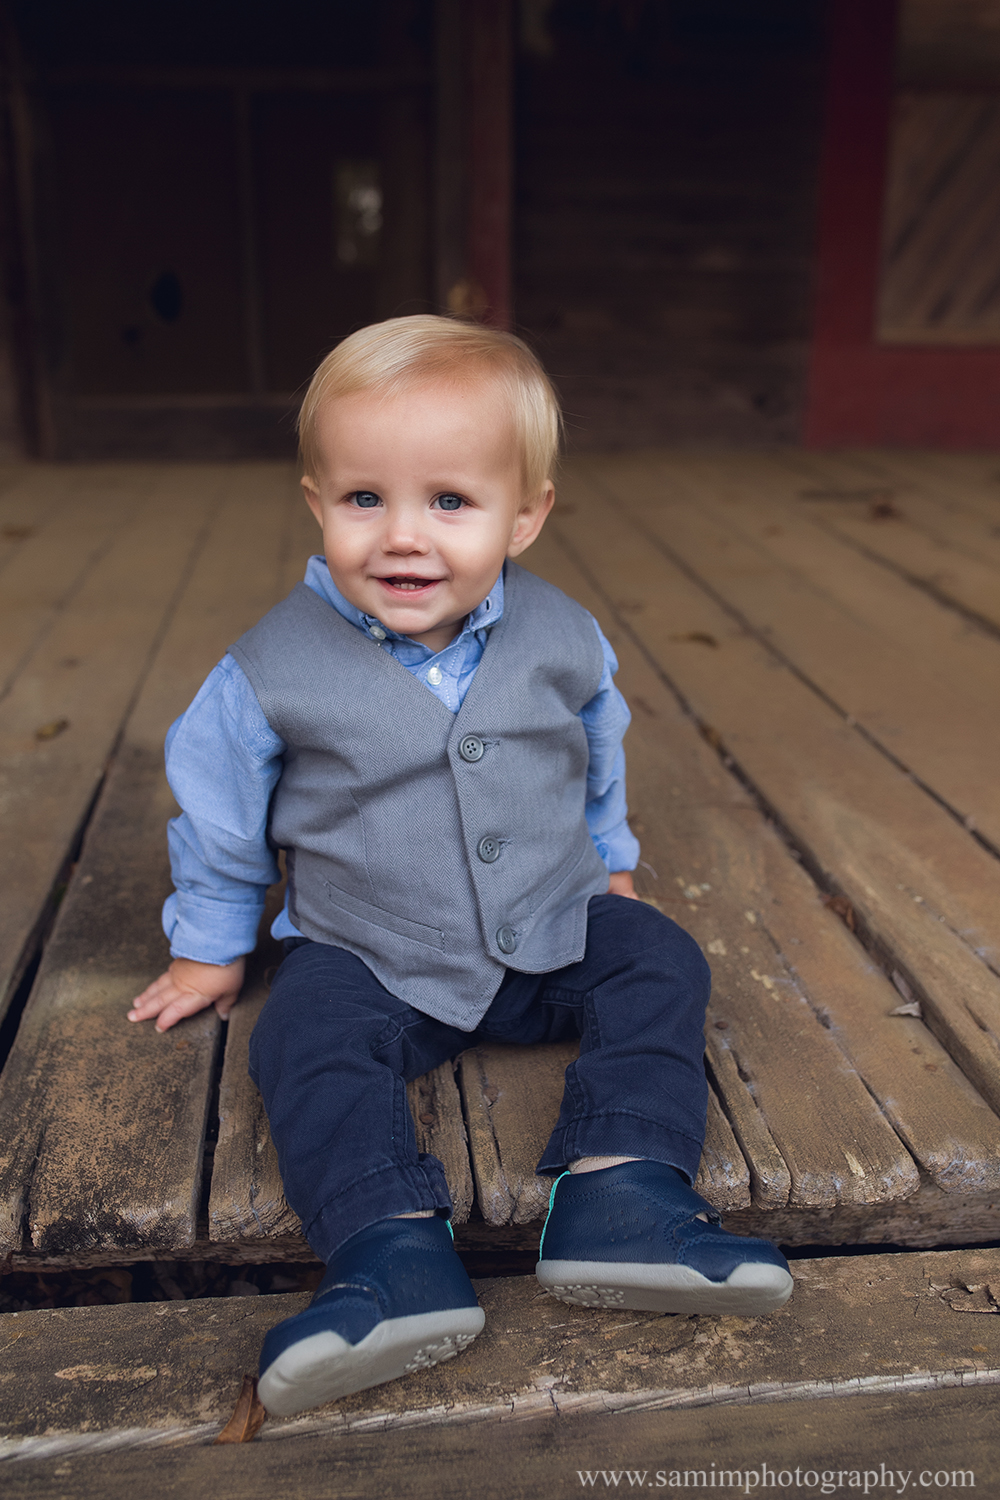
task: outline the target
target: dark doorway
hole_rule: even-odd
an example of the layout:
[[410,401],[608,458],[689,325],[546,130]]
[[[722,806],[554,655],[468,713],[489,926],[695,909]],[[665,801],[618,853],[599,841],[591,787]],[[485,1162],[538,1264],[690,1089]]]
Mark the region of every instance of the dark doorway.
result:
[[31,225],[43,319],[38,332],[56,456],[247,456],[291,453],[294,397],[326,350],[352,329],[374,319],[429,308],[432,0],[212,0],[154,0],[139,7],[125,0],[23,0],[15,9],[14,55],[26,114],[32,186]]

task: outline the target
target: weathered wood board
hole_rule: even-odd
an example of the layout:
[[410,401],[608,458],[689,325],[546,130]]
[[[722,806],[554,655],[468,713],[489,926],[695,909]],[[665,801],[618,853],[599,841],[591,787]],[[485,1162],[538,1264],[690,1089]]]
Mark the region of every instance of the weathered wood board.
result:
[[627,510],[708,593],[723,602],[732,622],[766,642],[769,649],[917,778],[1000,848],[1000,783],[985,747],[1000,741],[1000,643],[813,523],[810,507],[776,503],[770,469],[752,461],[728,472],[706,461],[650,463],[627,459],[612,467],[606,463],[596,471],[627,498]]
[[790,1303],[768,1319],[679,1318],[568,1307],[540,1293],[532,1276],[478,1282],[486,1329],[462,1357],[292,1419],[266,1420],[253,1450],[212,1446],[270,1325],[305,1305],[300,1295],[67,1309],[0,1318],[0,1450],[6,1495],[55,1497],[199,1494],[208,1487],[221,1497],[439,1495],[550,1496],[580,1489],[579,1469],[647,1470],[647,1483],[658,1470],[755,1469],[759,1483],[762,1458],[774,1470],[846,1469],[844,1490],[863,1489],[860,1474],[885,1464],[912,1476],[947,1469],[948,1486],[992,1493],[998,1470],[995,1434],[1000,1328],[985,1291],[998,1277],[996,1251],[805,1259],[793,1265],[797,1285]]
[[1000,1101],[1000,986],[995,972],[1000,885],[1000,866],[940,804],[880,752],[845,716],[806,685],[793,665],[737,624],[710,590],[699,586],[659,545],[655,532],[636,524],[630,529],[621,505],[575,481],[572,544],[604,580],[607,603],[654,670],[670,681],[707,736],[753,785],[764,806],[774,811],[825,890],[841,893],[885,961],[923,1001],[925,1018],[969,1079],[995,1108]]
[[889,475],[903,476],[912,482],[915,488],[946,505],[950,515],[961,517],[971,511],[985,523],[995,544],[999,539],[993,529],[1000,517],[1000,452],[987,453],[913,452],[894,450],[863,451],[860,457]]
[[[476,1289],[488,1318],[483,1333],[461,1358],[343,1399],[298,1419],[269,1419],[264,1437],[306,1429],[341,1437],[380,1418],[387,1430],[409,1421],[456,1422],[478,1410],[487,1421],[515,1402],[527,1417],[540,1390],[549,1389],[567,1413],[602,1395],[621,1412],[641,1403],[674,1410],[701,1400],[717,1406],[810,1398],[810,1389],[864,1381],[887,1392],[919,1371],[930,1377],[966,1370],[973,1378],[1000,1380],[1000,1319],[990,1318],[988,1288],[1000,1280],[1000,1253],[984,1250],[797,1260],[792,1265],[796,1288],[790,1302],[772,1316],[748,1319],[705,1316],[686,1318],[576,1308],[541,1293],[533,1276],[478,1281]],[[308,1294],[287,1294],[42,1311],[0,1316],[0,1458],[37,1451],[45,1438],[87,1451],[100,1434],[117,1433],[125,1446],[130,1433],[203,1442],[228,1414],[244,1370],[253,1369],[261,1340],[270,1325],[307,1304]]]
[[[202,542],[220,479],[209,479],[210,494],[192,471],[165,469],[151,482],[140,479],[138,498],[127,491],[97,505],[96,535],[86,539],[76,529],[54,548],[56,577],[63,565],[70,573],[60,594],[49,595],[41,612],[14,609],[12,646],[0,733],[0,809],[5,831],[0,861],[4,900],[0,905],[0,1011],[19,977],[54,884],[83,821],[182,582]],[[38,565],[44,572],[47,537],[41,536]]]
[[[534,1168],[558,1116],[565,1069],[578,1055],[577,1043],[554,1043],[528,1048],[497,1044],[481,1045],[461,1055],[459,1075],[466,1113],[479,1208],[489,1224],[525,1225],[545,1217],[554,1178],[535,1174]],[[696,1186],[718,1209],[749,1207],[749,1171],[715,1094],[710,1092],[706,1145]]]
[[767,472],[768,489],[777,498],[788,498],[792,506],[872,560],[989,628],[1000,629],[1000,543],[996,522],[948,498],[925,474],[922,479],[874,457],[838,455],[835,465],[827,458],[797,452],[773,457]]
[[[220,1023],[210,1011],[163,1035],[125,1021],[129,1000],[161,970],[168,956],[159,924],[159,906],[169,889],[164,830],[174,807],[162,774],[162,735],[226,645],[273,602],[290,497],[284,470],[255,465],[254,469],[210,470],[199,501],[211,525],[185,582],[148,676],[121,693],[124,707],[140,689],[0,1084],[0,1242],[6,1250],[27,1244],[44,1254],[191,1244],[197,1231],[202,1153]],[[152,534],[138,561],[152,575],[162,550]],[[191,472],[184,472],[186,503],[195,516],[198,485]],[[120,631],[127,623],[111,608],[107,615]]]

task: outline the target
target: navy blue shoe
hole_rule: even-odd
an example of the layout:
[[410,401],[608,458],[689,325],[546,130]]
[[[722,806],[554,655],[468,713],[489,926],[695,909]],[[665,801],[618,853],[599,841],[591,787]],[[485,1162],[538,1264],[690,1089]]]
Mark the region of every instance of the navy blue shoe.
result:
[[643,1159],[587,1173],[564,1174],[554,1183],[535,1273],[542,1287],[570,1304],[686,1314],[698,1313],[755,1316],[774,1311],[790,1297],[793,1285],[787,1262],[779,1250],[767,1240],[738,1237],[721,1229],[719,1215],[669,1166]]
[[449,1227],[441,1217],[419,1219],[385,1219],[357,1233],[336,1252],[309,1307],[275,1326],[266,1336],[261,1353],[259,1395],[269,1414],[286,1417],[456,1356],[481,1330],[486,1320],[466,1272],[454,1249]]

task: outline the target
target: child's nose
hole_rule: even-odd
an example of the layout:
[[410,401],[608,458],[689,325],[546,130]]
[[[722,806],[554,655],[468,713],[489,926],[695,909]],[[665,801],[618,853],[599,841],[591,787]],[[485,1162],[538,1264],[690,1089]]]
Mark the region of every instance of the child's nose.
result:
[[430,545],[423,528],[416,517],[403,513],[389,516],[384,538],[384,543],[386,550],[396,554],[425,553]]

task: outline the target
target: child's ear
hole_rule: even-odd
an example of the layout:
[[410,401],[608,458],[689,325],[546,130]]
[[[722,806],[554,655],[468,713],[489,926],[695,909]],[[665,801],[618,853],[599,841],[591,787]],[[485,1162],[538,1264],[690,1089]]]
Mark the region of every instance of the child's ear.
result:
[[518,513],[507,554],[511,558],[516,557],[528,548],[538,536],[553,505],[555,496],[554,484],[547,480],[537,498],[524,504]]
[[321,503],[317,486],[314,480],[307,475],[303,475],[300,482],[307,503],[309,507],[321,528],[323,523]]

